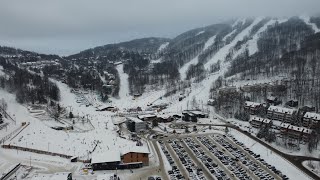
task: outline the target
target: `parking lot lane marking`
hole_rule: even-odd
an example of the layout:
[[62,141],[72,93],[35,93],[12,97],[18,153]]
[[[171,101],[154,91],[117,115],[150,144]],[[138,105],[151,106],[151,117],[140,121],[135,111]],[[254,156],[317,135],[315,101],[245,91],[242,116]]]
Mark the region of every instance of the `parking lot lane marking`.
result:
[[239,149],[247,155],[247,157],[250,157],[248,158],[252,160],[256,163],[259,164],[262,169],[263,169],[276,179],[279,180],[281,180],[281,178],[276,174],[269,169],[259,161],[258,161],[251,155],[240,146],[234,142],[234,141],[229,138],[225,137],[227,138],[223,138],[233,145]]
[[214,156],[200,141],[194,137],[191,138],[196,142],[196,143],[202,147],[202,148],[206,153],[208,155],[214,160],[214,162],[218,164],[220,166],[217,166],[221,168],[226,172],[227,172],[228,177],[233,180],[237,180],[238,179],[233,176],[230,174],[234,174],[222,164],[221,161]]
[[181,143],[184,148],[193,161],[194,162],[195,162],[197,166],[201,168],[204,172],[205,177],[208,179],[216,179],[211,173],[204,165],[194,154],[192,151],[185,142],[186,141],[182,141],[182,143]]
[[166,141],[164,143],[169,152],[171,156],[175,162],[180,171],[185,178],[186,180],[189,176],[187,172],[186,171],[186,170],[179,159],[177,155],[174,151],[170,144]]
[[[213,143],[222,151],[229,156],[233,158],[236,158],[233,154],[221,145],[220,143],[216,142],[217,141],[210,136],[207,136],[208,139]],[[245,173],[249,176],[251,176],[251,178],[258,179],[259,179],[247,166],[242,163],[242,162],[239,161],[235,163],[245,170],[247,171]]]

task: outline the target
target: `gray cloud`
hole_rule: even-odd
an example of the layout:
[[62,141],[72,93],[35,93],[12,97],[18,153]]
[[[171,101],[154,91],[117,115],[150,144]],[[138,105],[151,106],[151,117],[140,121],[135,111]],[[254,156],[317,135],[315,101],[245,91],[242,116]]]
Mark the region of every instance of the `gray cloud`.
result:
[[153,36],[168,37],[172,37],[186,30],[219,22],[232,18],[255,16],[275,16],[279,17],[306,14],[312,15],[319,12],[320,0],[205,0],[53,0],[4,0],[0,2],[0,44],[12,46],[44,53],[71,54],[94,46],[123,41],[136,38]]

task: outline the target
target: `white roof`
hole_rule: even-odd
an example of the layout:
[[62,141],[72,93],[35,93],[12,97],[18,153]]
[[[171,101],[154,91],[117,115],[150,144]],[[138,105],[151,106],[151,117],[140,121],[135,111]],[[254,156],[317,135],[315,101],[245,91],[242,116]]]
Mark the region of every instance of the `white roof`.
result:
[[268,111],[273,111],[281,113],[294,114],[292,113],[296,110],[295,109],[291,109],[282,107],[274,106],[270,106],[268,109]]
[[312,132],[312,130],[307,128],[304,128],[303,133],[311,134]]
[[320,114],[309,112],[307,112],[304,116],[304,118],[310,118],[314,120],[320,120]]
[[200,111],[194,110],[190,110],[192,111],[188,111],[196,115],[200,115],[205,114]]
[[286,123],[282,123],[281,122],[280,127],[287,128],[288,128],[289,125],[290,127],[290,124]]
[[298,132],[302,132],[303,130],[303,128],[301,127],[296,126],[292,125],[291,124],[288,128],[288,129],[293,130]]
[[95,163],[110,162],[116,162],[121,160],[120,157],[120,152],[115,150],[107,150],[103,153],[94,153],[92,154],[92,158],[91,163]]
[[150,152],[147,147],[143,146],[133,146],[129,147],[128,146],[121,148],[121,155],[122,155],[126,154],[130,152],[141,153],[145,153],[149,154]]
[[250,120],[252,121],[256,121],[263,122],[264,118],[256,117],[254,117]]
[[262,104],[260,103],[253,102],[249,101],[246,101],[245,104],[245,106],[256,107],[254,106],[259,106]]
[[97,107],[98,110],[102,110],[106,108],[115,108],[113,106],[104,105]]
[[276,98],[277,97],[271,96],[270,96],[266,99],[274,101]]
[[138,123],[143,122],[143,121],[135,117],[127,117],[127,119],[132,121],[136,123]]
[[139,119],[148,118],[156,117],[156,115],[152,114],[146,114],[142,115],[138,115],[138,117]]
[[171,117],[171,115],[167,114],[160,114],[162,115],[157,115],[158,119],[159,118],[167,119]]
[[267,124],[271,122],[271,120],[269,119],[257,117],[256,116],[254,117],[249,121],[257,121],[265,123],[267,123]]

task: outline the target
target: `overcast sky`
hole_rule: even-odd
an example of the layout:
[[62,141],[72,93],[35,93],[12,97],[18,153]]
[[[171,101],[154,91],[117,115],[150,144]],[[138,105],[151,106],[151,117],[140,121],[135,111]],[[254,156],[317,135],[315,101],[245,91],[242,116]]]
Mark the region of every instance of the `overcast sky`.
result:
[[6,45],[34,51],[44,53],[53,53],[61,55],[66,55],[78,52],[82,50],[100,45],[119,42],[144,37],[167,37],[171,38],[187,30],[212,24],[233,18],[253,16],[276,16],[280,17],[304,14],[319,14],[320,0],[0,0],[0,45]]

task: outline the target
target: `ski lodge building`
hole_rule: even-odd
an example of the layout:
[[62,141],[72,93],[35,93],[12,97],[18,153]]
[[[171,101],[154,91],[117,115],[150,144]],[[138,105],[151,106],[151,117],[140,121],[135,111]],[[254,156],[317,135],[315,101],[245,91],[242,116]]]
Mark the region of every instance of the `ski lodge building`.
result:
[[304,116],[303,115],[303,119],[302,123],[304,127],[320,127],[320,114],[310,112],[306,112]]
[[138,168],[149,165],[149,153],[150,153],[148,149],[139,147],[132,147],[128,148],[124,148],[120,150],[112,150],[106,151],[103,153],[93,153],[91,161],[93,171],[100,170],[106,170],[125,169],[129,169]]
[[269,119],[278,121],[286,123],[290,123],[292,120],[293,114],[296,112],[294,111],[296,110],[287,108],[275,106],[270,106],[267,111],[267,118]]
[[272,121],[269,119],[257,117],[253,117],[249,122],[252,126],[256,128],[260,128],[262,126],[267,126],[271,127],[272,125]]

